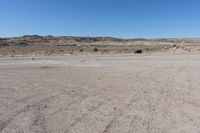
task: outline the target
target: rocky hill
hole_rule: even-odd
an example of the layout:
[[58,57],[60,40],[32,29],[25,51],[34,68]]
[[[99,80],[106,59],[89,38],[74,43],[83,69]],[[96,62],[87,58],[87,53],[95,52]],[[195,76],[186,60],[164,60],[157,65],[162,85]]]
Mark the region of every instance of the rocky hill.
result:
[[170,51],[173,49],[177,49],[185,51],[193,51],[194,48],[198,52],[200,49],[200,38],[184,38],[166,39],[168,38],[152,39],[137,38],[133,39],[124,39],[108,37],[85,37],[63,36],[48,36],[28,35],[20,37],[4,38],[0,38],[0,56],[5,56],[10,55],[8,56],[23,55],[41,55],[67,54],[88,53],[92,53],[96,52],[101,53],[130,53],[138,49],[143,51],[147,53],[158,52]]
[[124,39],[108,37],[83,37],[63,36],[57,36],[59,37],[51,36],[47,36],[29,35],[25,35],[27,36],[8,38],[0,38],[0,45],[1,47],[10,46],[36,46],[40,45],[44,46],[48,45],[49,46],[55,46],[59,45],[63,46],[68,45],[127,45],[135,45],[140,44],[138,45],[144,44],[142,45],[148,44],[152,45],[153,44],[157,44],[176,43],[200,43],[200,39],[198,38],[187,38],[167,39],[163,38],[159,39],[146,39],[142,38],[130,39]]

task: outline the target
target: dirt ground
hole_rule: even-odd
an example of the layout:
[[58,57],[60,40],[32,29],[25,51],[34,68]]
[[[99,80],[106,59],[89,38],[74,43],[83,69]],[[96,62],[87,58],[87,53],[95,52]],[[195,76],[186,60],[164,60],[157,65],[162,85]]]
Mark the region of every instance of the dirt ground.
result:
[[199,80],[200,76],[200,54],[181,55],[163,54],[146,55],[118,54],[114,55],[109,54],[105,55],[81,55],[38,57],[4,57],[0,58],[0,132],[5,133],[46,133],[139,133],[191,133],[200,132],[200,84]]

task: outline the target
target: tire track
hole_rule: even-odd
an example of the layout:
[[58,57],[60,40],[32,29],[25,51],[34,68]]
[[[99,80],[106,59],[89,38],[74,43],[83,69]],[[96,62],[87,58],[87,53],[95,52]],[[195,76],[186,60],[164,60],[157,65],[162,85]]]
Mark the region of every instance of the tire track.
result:
[[106,100],[103,101],[98,103],[94,108],[90,109],[88,109],[89,112],[83,114],[79,117],[75,118],[75,120],[71,123],[69,128],[65,131],[67,133],[75,126],[79,123],[85,118],[89,116],[90,114],[96,110],[105,103]]
[[110,122],[109,122],[105,128],[102,133],[109,133],[111,128],[112,128],[112,126],[114,122],[117,118],[115,117],[113,118],[112,118]]
[[[35,108],[40,106],[42,102],[43,103],[46,102],[55,98],[61,94],[56,94],[56,95],[49,97],[40,101],[35,103],[36,104],[28,105],[22,108],[18,111],[13,112],[8,118],[0,121],[0,131],[1,131],[9,125],[15,118],[16,117],[22,113],[24,113]],[[45,104],[43,108],[46,108]]]

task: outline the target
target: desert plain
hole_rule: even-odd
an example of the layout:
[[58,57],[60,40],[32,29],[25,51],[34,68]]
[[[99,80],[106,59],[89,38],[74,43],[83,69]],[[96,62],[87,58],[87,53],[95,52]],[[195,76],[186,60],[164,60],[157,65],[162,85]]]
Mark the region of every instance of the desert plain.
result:
[[[168,47],[161,45],[158,51],[147,51],[142,54],[135,54],[131,52],[121,53],[102,53],[98,50],[85,54],[81,53],[75,54],[69,53],[60,55],[56,54],[51,55],[41,54],[37,55],[16,53],[15,54],[3,51],[7,47],[8,51],[14,46],[6,46],[0,48],[4,53],[0,58],[0,132],[5,133],[102,133],[200,133],[200,56],[196,45],[188,48],[181,46],[173,46],[170,43]],[[29,49],[23,46],[24,47],[19,49]]]

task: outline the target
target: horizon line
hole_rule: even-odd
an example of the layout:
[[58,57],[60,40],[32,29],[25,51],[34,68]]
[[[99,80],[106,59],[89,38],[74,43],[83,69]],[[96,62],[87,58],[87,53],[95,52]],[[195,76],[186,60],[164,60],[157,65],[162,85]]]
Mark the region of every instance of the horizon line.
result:
[[89,36],[73,35],[50,35],[52,34],[47,35],[31,34],[24,34],[24,35],[8,36],[0,36],[0,38],[18,38],[28,36],[35,36],[46,37],[50,36],[48,37],[75,37],[90,38],[106,38],[121,39],[125,40],[138,39],[143,39],[152,40],[156,39],[154,40],[161,39],[200,39],[200,37],[129,37],[125,38],[127,37],[122,37],[108,36],[104,35],[100,36],[91,36],[93,35]]

